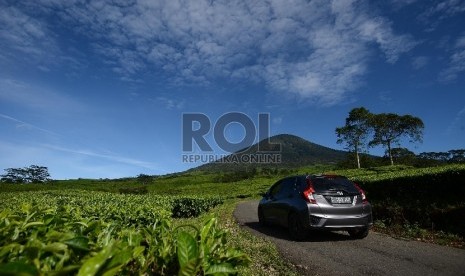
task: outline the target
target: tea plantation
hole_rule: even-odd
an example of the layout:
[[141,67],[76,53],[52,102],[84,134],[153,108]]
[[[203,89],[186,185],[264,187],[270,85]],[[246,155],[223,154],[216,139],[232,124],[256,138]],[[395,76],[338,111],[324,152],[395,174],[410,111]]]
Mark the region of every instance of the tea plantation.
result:
[[427,240],[431,237],[443,237],[443,242],[459,246],[463,244],[465,208],[465,164],[421,169],[402,166],[395,166],[354,170],[334,170],[327,166],[317,166],[284,171],[257,170],[252,174],[238,172],[235,177],[225,174],[198,171],[155,177],[148,183],[140,184],[136,178],[113,180],[89,180],[85,179],[57,181],[41,184],[0,184],[0,275],[126,275],[130,274],[159,275],[219,275],[242,274],[278,275],[295,273],[294,268],[282,260],[273,245],[239,228],[232,217],[232,211],[236,203],[244,199],[257,199],[277,180],[285,175],[329,172],[347,176],[362,186],[374,208],[375,230],[392,234]]

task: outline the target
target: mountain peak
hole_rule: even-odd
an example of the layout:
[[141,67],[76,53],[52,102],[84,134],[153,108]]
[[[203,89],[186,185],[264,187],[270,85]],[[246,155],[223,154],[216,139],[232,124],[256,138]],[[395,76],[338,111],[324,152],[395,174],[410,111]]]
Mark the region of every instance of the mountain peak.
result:
[[[337,150],[313,143],[302,138],[291,134],[278,134],[265,139],[253,145],[249,148],[241,150],[217,161],[200,166],[195,169],[202,170],[227,171],[240,169],[242,167],[270,167],[289,168],[320,164],[334,164],[347,158],[347,152],[343,151]],[[255,156],[268,153],[275,154],[280,154],[279,163],[241,163],[240,161],[247,158],[242,158],[244,155]],[[234,163],[225,162],[233,159]],[[254,158],[256,160],[261,158]]]

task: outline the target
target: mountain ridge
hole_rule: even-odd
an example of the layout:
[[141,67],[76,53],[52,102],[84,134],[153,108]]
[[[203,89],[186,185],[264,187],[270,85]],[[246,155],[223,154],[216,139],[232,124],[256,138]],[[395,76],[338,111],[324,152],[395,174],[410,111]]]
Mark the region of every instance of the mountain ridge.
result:
[[[268,167],[291,168],[320,164],[334,164],[347,158],[348,152],[334,149],[317,144],[304,139],[298,136],[290,134],[279,134],[264,139],[248,148],[237,151],[213,162],[201,165],[192,170],[211,171],[231,171],[256,167]],[[256,162],[242,162],[244,161],[251,160]],[[280,156],[278,159],[278,153]]]

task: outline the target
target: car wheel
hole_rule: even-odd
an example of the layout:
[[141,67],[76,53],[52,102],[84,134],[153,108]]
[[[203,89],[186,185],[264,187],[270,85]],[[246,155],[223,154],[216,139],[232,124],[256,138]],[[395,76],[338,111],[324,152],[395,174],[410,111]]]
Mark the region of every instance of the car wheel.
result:
[[288,222],[288,226],[290,237],[294,240],[299,241],[303,240],[306,236],[307,234],[307,230],[304,226],[301,219],[299,217],[296,213],[292,213],[289,215]]
[[258,220],[260,225],[265,226],[267,225],[267,223],[264,216],[262,208],[259,207],[258,210]]
[[353,238],[356,239],[362,239],[368,236],[369,230],[369,228],[367,227],[364,227],[360,228],[352,229],[348,230],[349,235]]

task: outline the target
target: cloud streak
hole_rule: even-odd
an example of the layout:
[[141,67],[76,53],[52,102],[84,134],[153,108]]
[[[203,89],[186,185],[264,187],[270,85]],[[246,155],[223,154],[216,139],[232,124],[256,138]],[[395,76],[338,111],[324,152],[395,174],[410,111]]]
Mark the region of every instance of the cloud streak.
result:
[[447,68],[441,72],[439,77],[441,81],[448,82],[456,80],[461,73],[465,72],[465,35],[460,36],[462,37],[457,38],[456,42],[454,46],[450,52],[449,62]]
[[3,156],[8,156],[8,159],[0,159],[0,167],[4,168],[13,167],[22,167],[34,164],[38,164],[48,166],[52,179],[66,179],[82,177],[97,178],[107,177],[112,178],[127,177],[142,172],[149,174],[156,173],[168,173],[164,169],[160,169],[155,164],[134,159],[108,154],[103,154],[89,150],[79,150],[48,144],[34,144],[11,142],[4,141],[0,139],[0,154]]
[[156,169],[157,165],[153,163],[138,160],[130,158],[123,157],[115,155],[99,153],[91,150],[83,149],[73,149],[47,144],[41,145],[46,148],[58,151],[91,157],[95,157],[105,159],[113,162],[117,162],[125,164],[139,167],[149,169]]
[[7,115],[3,114],[0,113],[0,118],[2,118],[13,122],[16,123],[16,127],[19,128],[24,128],[29,129],[36,130],[55,136],[60,136],[60,135],[54,132],[37,126],[20,120]]
[[[97,0],[87,3],[79,3],[54,0],[48,0],[22,4],[45,15],[56,10],[60,20],[74,26],[74,32],[87,36],[93,41],[91,47],[122,79],[134,80],[140,72],[150,71],[154,74],[167,76],[171,82],[179,84],[193,83],[207,85],[220,78],[233,82],[243,81],[262,82],[273,92],[326,105],[335,104],[345,99],[349,93],[361,85],[368,70],[368,61],[378,52],[382,52],[387,63],[395,63],[402,54],[411,50],[416,45],[412,37],[396,34],[389,20],[373,14],[363,1],[333,1],[319,0],[313,1],[295,0],[290,2],[272,1],[245,1],[239,0],[225,1],[185,1],[181,0],[159,1],[143,0],[117,4]],[[19,23],[12,19],[7,19],[9,24],[18,27]],[[47,25],[39,22],[38,26]]]

